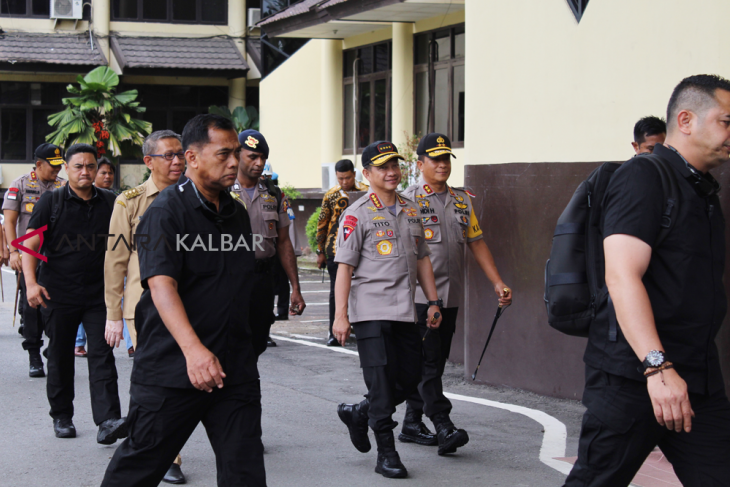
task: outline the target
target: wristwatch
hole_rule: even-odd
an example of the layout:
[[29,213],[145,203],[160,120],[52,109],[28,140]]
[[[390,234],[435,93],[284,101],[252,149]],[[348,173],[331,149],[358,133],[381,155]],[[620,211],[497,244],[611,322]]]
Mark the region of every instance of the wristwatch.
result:
[[645,370],[649,368],[655,368],[660,366],[666,362],[666,358],[663,351],[656,350],[651,350],[647,355],[642,364]]
[[321,255],[323,253],[322,250],[321,251],[318,247],[315,251],[316,255]]
[[442,299],[438,299],[435,301],[429,301],[426,303],[430,306],[438,306],[439,308],[443,308],[443,301]]

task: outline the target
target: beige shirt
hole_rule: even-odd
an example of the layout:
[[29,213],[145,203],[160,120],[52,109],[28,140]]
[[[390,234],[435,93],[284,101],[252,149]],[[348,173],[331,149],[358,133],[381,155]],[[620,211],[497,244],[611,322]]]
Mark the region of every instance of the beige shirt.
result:
[[2,209],[15,211],[19,213],[17,222],[16,235],[20,237],[26,234],[28,223],[35,205],[44,193],[51,191],[64,185],[67,181],[57,177],[54,181],[46,182],[38,178],[35,170],[14,180],[5,194]]
[[417,261],[430,254],[416,203],[397,194],[395,217],[381,202],[372,190],[351,205],[341,216],[338,232],[335,262],[347,264],[355,267],[349,298],[349,318],[352,323],[374,320],[385,320],[415,323],[417,319],[414,300],[417,277]]
[[140,272],[137,248],[134,244],[134,237],[142,216],[160,192],[150,177],[147,181],[137,187],[122,193],[116,198],[111,219],[109,233],[114,236],[109,238],[105,258],[104,269],[105,299],[108,320],[134,319],[135,309],[143,291],[140,281]]
[[[462,304],[464,297],[464,273],[466,244],[483,238],[482,231],[474,213],[470,195],[462,189],[448,187],[445,202],[425,182],[421,181],[418,185],[413,185],[404,191],[403,195],[416,201],[420,208],[420,214],[425,231],[425,237],[432,254],[431,258],[439,298],[443,300],[445,308],[458,307]],[[416,303],[427,304],[428,300],[419,286],[416,292]]]
[[247,192],[237,181],[230,192],[237,194],[244,202],[249,214],[253,234],[262,236],[264,241],[259,245],[254,241],[256,259],[265,259],[275,256],[277,252],[276,244],[277,244],[278,229],[291,225],[287,212],[289,205],[286,195],[282,194],[281,203],[278,208],[275,195],[269,193],[265,184],[260,179],[255,188],[253,198],[249,197]]

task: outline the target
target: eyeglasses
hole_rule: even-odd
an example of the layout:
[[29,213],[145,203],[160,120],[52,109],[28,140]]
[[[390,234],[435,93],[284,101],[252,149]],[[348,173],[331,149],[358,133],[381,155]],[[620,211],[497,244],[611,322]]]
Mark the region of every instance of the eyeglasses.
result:
[[185,160],[185,152],[180,152],[176,153],[170,152],[168,152],[164,154],[148,154],[149,156],[156,157],[164,157],[166,160],[171,161],[176,157],[180,160],[183,161]]

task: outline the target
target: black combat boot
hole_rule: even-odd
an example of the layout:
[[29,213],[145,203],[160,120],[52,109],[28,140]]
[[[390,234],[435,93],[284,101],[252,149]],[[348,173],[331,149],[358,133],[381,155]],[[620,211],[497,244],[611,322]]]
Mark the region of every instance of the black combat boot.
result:
[[438,445],[438,440],[435,434],[430,431],[422,421],[423,412],[419,410],[414,410],[408,404],[401,433],[399,435],[399,441],[408,443],[411,442],[427,446]]
[[400,460],[399,456],[395,448],[394,435],[392,430],[374,432],[378,450],[377,463],[375,468],[375,472],[380,474],[387,478],[406,478],[408,474],[407,470]]
[[438,443],[438,455],[443,455],[456,452],[457,448],[461,447],[467,444],[469,440],[467,432],[462,429],[456,429],[454,425],[451,421],[447,413],[437,413],[432,419],[436,427]]
[[29,356],[29,377],[34,378],[38,378],[45,377],[44,367],[40,352],[37,348],[28,350]]
[[369,403],[367,399],[358,404],[339,404],[337,409],[338,415],[342,422],[347,426],[350,436],[351,441],[357,450],[363,453],[370,451],[371,445],[368,435],[368,417],[367,413],[369,408]]

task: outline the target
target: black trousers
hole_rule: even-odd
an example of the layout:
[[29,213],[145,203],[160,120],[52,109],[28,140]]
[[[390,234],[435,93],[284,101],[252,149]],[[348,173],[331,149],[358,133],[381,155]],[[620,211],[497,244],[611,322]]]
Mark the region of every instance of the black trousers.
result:
[[428,305],[416,304],[418,319],[418,326],[421,338],[426,337],[422,342],[422,379],[417,389],[407,399],[408,407],[418,413],[423,411],[430,418],[439,413],[450,413],[452,406],[451,402],[445,397],[443,392],[442,377],[446,362],[449,356],[452,340],[455,330],[458,308],[445,308],[441,310],[442,320],[440,327],[427,333]]
[[199,423],[203,423],[216,457],[217,479],[218,486],[233,487],[266,487],[266,481],[261,434],[261,396],[259,380],[228,386],[208,393],[194,389],[176,389],[132,383],[130,389],[130,405],[128,419],[129,435],[116,450],[108,466],[101,487],[153,487],[158,485],[178,453],[187,441]]
[[32,308],[27,302],[27,292],[24,274],[20,273],[18,277],[20,285],[19,308],[22,303],[22,311],[18,311],[23,315],[23,339],[22,346],[24,350],[33,350],[37,351],[44,345],[43,335],[44,329],[44,325],[40,310],[36,308]]
[[326,263],[327,269],[330,279],[329,308],[329,337],[333,337],[332,330],[334,321],[335,311],[335,283],[338,270],[338,263],[334,262],[334,258],[328,258]]
[[357,337],[357,344],[363,375],[368,391],[366,396],[370,404],[368,412],[369,426],[375,431],[393,430],[398,424],[392,420],[392,415],[396,410],[396,406],[404,402],[416,389],[421,379],[421,340],[416,323],[384,321],[367,321],[352,324]]
[[271,269],[260,272],[253,273],[253,289],[249,309],[249,322],[252,334],[252,346],[257,355],[261,355],[266,349],[271,326],[274,321],[274,277]]
[[579,443],[578,459],[566,481],[565,486],[572,487],[621,487],[629,484],[651,451],[658,445],[671,464],[684,487],[727,487],[730,483],[730,403],[723,392],[711,395],[690,394],[691,405],[696,415],[692,420],[692,429],[690,433],[670,431],[656,422],[646,384],[610,374],[586,366],[586,387],[583,401],[588,409],[584,415]]
[[288,315],[290,296],[290,286],[288,277],[278,257],[275,260],[275,274],[274,291],[276,298],[277,315]]
[[75,364],[74,347],[79,324],[83,322],[87,337],[87,343],[90,390],[93,417],[95,424],[100,425],[104,420],[122,418],[118,392],[117,375],[113,350],[104,339],[106,312],[105,304],[101,302],[95,305],[72,305],[57,303],[49,304],[47,308],[41,308],[49,339],[48,354],[47,396],[51,407],[50,414],[54,419],[73,417],[74,384]]

